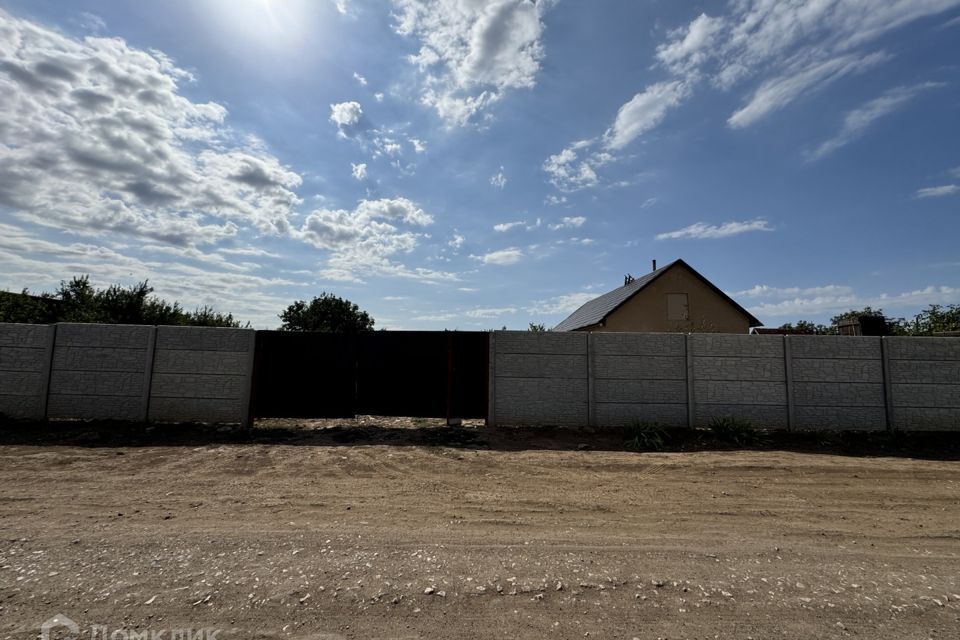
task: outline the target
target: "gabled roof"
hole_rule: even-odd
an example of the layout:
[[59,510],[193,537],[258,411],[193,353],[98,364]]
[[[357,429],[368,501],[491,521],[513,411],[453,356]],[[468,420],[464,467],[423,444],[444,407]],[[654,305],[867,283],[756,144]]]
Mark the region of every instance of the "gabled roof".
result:
[[597,324],[606,319],[610,314],[667,271],[678,265],[684,266],[698,278],[737,309],[747,316],[751,327],[763,326],[761,322],[726,294],[680,258],[656,270],[637,278],[628,284],[588,301],[551,330],[556,331],[572,331]]

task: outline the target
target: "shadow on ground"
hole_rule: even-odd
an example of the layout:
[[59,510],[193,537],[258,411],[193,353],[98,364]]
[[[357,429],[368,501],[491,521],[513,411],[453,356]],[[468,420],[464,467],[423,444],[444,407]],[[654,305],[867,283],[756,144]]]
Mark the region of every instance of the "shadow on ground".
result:
[[523,428],[491,428],[476,424],[451,428],[436,420],[381,418],[372,417],[367,420],[267,420],[248,430],[232,425],[186,424],[163,424],[151,425],[98,421],[71,421],[25,422],[0,419],[0,446],[68,446],[97,448],[225,445],[352,446],[443,447],[512,451],[534,450],[635,451],[639,454],[652,451],[679,452],[746,450],[759,451],[788,451],[853,456],[909,457],[936,460],[960,460],[960,432],[866,432],[860,431],[812,432],[758,431],[750,443],[732,443],[707,429],[667,429],[658,445],[637,450],[628,446],[626,430],[617,429],[586,429],[551,427]]

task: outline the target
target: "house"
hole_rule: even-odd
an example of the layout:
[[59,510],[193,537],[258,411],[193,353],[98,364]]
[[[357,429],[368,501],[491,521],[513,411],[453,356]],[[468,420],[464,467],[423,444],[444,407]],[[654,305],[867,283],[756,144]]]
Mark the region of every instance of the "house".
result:
[[587,302],[555,327],[554,331],[662,332],[708,332],[748,334],[751,328],[761,326],[761,322],[685,262],[680,259],[658,269],[654,260],[652,272],[637,278],[627,276],[623,286]]

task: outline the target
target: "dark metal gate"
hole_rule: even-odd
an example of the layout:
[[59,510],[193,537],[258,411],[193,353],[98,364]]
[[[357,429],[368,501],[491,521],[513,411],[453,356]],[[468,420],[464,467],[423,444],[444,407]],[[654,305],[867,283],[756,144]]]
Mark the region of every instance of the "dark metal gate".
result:
[[286,332],[278,331],[257,331],[252,402],[253,417],[287,417],[291,418],[352,417],[356,414],[356,344],[352,336],[325,333]]
[[489,334],[485,332],[434,332],[402,331],[371,332],[351,335],[305,332],[258,331],[253,400],[254,417],[351,417],[357,414],[454,418],[485,418],[487,409],[488,361]]

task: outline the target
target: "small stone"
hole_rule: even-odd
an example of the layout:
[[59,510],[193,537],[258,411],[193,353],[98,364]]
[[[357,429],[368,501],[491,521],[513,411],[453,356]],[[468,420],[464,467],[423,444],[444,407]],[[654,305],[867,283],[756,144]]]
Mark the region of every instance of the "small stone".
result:
[[435,591],[436,590],[432,587],[428,587],[422,592],[426,595],[432,595]]

